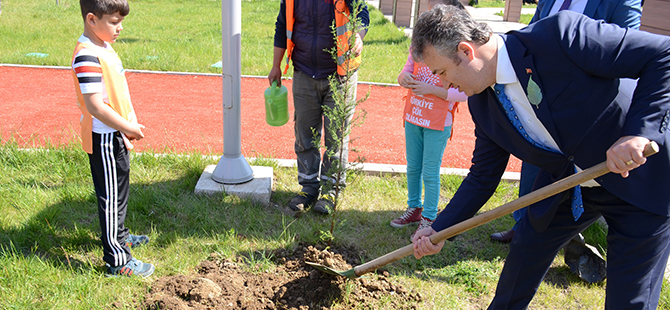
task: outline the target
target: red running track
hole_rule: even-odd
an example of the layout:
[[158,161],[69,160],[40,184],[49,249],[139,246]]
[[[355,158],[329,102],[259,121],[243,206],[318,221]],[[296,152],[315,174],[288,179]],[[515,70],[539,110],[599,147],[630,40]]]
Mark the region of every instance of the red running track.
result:
[[[178,74],[139,72],[127,72],[127,78],[133,103],[140,123],[146,126],[144,139],[136,144],[136,151],[188,153],[196,152],[209,155],[220,155],[223,151],[222,77],[218,75]],[[78,142],[80,112],[77,107],[71,71],[65,68],[0,65],[0,110],[3,120],[0,126],[0,140],[4,142],[12,138],[22,147],[43,147],[49,143],[54,145]],[[360,104],[357,111],[366,110],[367,116],[362,126],[353,129],[351,147],[357,149],[360,156],[365,157],[365,163],[405,165],[404,134],[402,117],[404,89],[398,86],[375,85],[359,83],[357,96],[362,99],[367,91],[371,92],[368,100]],[[293,127],[292,120],[281,128],[266,125],[263,94],[269,83],[266,78],[242,77],[241,130],[242,153],[246,158],[257,157],[284,159],[295,159]],[[466,105],[462,104],[456,115],[453,137],[449,142],[443,158],[442,167],[467,169],[470,165],[474,143],[474,127]],[[512,156],[506,171],[520,171],[520,161]],[[283,83],[289,90],[289,115],[294,115],[291,95],[292,81],[288,80]]]

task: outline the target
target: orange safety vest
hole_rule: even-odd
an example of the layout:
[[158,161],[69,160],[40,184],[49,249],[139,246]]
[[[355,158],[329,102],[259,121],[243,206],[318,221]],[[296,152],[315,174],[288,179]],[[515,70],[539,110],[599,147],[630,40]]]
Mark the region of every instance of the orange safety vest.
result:
[[[349,40],[352,35],[353,31],[347,28],[347,24],[349,21],[350,12],[344,0],[335,0],[334,6],[337,38],[337,73],[342,76],[346,75],[347,73],[358,69],[361,63],[362,55],[351,57],[345,61],[346,55],[350,49]],[[283,74],[287,73],[288,68],[294,46],[292,39],[294,19],[294,0],[286,0],[286,33],[287,37],[286,60],[286,65]]]
[[[122,117],[130,122],[137,122],[136,116],[131,101],[124,69],[118,56],[115,51],[109,50],[90,43],[84,43],[78,42],[74,50],[73,59],[81,49],[86,48],[96,51],[101,67],[109,102],[104,102]],[[81,122],[81,131],[82,147],[88,154],[92,154],[92,116],[88,111],[86,107],[77,76],[77,72],[73,68],[72,73],[74,80],[77,99],[77,104],[82,113]],[[124,137],[124,141],[128,149],[132,149],[132,144]]]

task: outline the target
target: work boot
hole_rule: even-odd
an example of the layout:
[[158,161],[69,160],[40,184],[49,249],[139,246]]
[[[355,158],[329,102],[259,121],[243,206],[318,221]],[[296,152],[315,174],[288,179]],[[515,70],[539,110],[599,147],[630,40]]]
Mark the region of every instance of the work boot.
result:
[[329,195],[322,195],[319,200],[315,204],[313,209],[318,212],[324,214],[329,214],[333,211],[334,207],[334,198],[332,195],[328,194]]
[[303,211],[311,205],[313,204],[316,199],[316,196],[308,194],[308,193],[301,191],[295,196],[290,200],[288,205],[292,210],[297,211]]

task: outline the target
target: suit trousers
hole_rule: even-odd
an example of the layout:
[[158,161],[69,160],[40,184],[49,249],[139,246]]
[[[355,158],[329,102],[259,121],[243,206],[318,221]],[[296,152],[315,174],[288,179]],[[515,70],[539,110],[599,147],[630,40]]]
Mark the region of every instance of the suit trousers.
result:
[[99,220],[102,233],[101,237],[103,248],[103,260],[112,267],[122,266],[132,259],[130,250],[125,241],[129,236],[129,231],[124,225],[127,209],[129,189],[129,158],[128,151],[119,132],[101,134],[93,133],[93,154],[89,154],[89,159],[93,182],[97,198]]
[[[328,78],[315,79],[295,69],[293,77],[293,87],[295,131],[295,144],[294,149],[297,157],[298,181],[302,187],[302,191],[314,196],[319,194],[322,181],[334,183],[334,179],[330,177],[329,172],[334,161],[341,159],[340,164],[344,165],[348,162],[349,142],[349,136],[344,136],[341,157],[334,144],[335,139],[340,136],[342,132],[331,130],[331,121],[328,116],[324,114],[324,107],[335,108],[335,102]],[[349,90],[348,99],[355,101],[357,80],[357,72],[350,77],[352,86]],[[319,146],[314,144],[321,142],[322,129],[323,129],[325,149],[322,161]],[[341,180],[340,185],[345,185],[346,177]],[[346,121],[347,126],[351,118],[351,114]]]
[[607,283],[605,309],[656,309],[660,295],[664,272],[670,250],[668,239],[670,235],[670,218],[645,211],[622,200],[600,186],[591,188],[582,188],[583,201],[585,210],[579,220],[574,221],[571,210],[569,198],[563,201],[548,228],[541,232],[533,231],[528,217],[524,217],[519,224],[503,269],[494,298],[488,309],[526,309],[558,252],[573,237],[584,230],[602,215],[608,224],[607,243]]
[[[539,172],[540,168],[526,162],[522,162],[522,166],[520,174],[519,191],[519,197],[523,196],[531,192],[536,177]],[[518,224],[525,215],[526,213],[526,208],[522,208],[513,212],[512,215],[515,221],[515,224],[512,229],[516,231]]]

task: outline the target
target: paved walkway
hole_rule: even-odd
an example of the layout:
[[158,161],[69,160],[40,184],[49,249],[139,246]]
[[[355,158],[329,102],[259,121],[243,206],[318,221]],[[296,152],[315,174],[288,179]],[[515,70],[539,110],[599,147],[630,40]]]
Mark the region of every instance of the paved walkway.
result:
[[[526,26],[525,24],[514,22],[509,22],[503,21],[503,17],[495,14],[500,13],[502,16],[503,8],[476,8],[468,6],[466,8],[472,17],[479,21],[485,22],[493,29],[494,33],[504,33],[511,30],[517,30],[522,28]],[[535,14],[535,9],[533,8],[522,8],[521,14]]]

